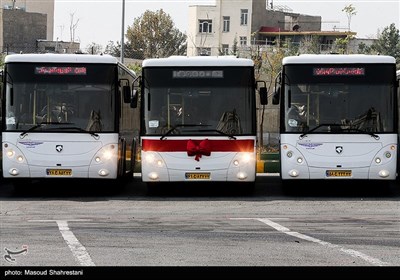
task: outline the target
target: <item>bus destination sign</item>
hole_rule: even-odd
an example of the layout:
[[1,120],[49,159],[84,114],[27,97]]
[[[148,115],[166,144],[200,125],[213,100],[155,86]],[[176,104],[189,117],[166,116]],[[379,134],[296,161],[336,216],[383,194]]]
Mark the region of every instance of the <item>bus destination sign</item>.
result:
[[313,68],[313,75],[316,76],[361,76],[365,75],[365,68],[361,67],[320,67],[316,68]]
[[41,66],[39,67],[35,67],[35,74],[42,75],[86,75],[87,71],[86,67],[73,67],[49,66]]

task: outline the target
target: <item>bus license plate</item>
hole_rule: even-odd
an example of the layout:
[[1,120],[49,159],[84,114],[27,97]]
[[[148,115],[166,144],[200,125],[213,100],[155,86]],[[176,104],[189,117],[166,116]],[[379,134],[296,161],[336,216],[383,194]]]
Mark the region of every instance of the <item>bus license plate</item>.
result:
[[47,169],[46,171],[47,175],[52,176],[71,176],[72,174],[72,170],[70,169]]
[[326,176],[329,177],[351,177],[352,173],[352,171],[350,170],[327,170],[326,172]]
[[194,180],[199,179],[210,179],[210,173],[185,173],[185,178],[188,179]]

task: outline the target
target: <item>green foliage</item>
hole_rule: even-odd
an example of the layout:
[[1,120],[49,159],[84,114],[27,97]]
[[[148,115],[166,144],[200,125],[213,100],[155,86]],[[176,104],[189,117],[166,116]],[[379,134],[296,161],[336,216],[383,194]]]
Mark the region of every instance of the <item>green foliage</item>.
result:
[[344,12],[345,12],[348,19],[348,31],[352,30],[351,29],[350,27],[351,23],[351,20],[352,16],[357,14],[355,7],[352,6],[352,4],[348,4],[350,5],[344,7],[342,10]]
[[186,54],[186,35],[182,33],[175,27],[170,15],[167,14],[161,9],[155,12],[147,10],[141,17],[135,18],[132,26],[128,27],[126,36],[128,41],[127,43],[126,50],[127,57],[143,59],[147,58],[166,57],[173,55],[182,55]]
[[335,42],[336,48],[338,52],[338,53],[343,54],[347,53],[348,45],[351,38],[351,36],[347,36],[344,38],[336,38]]
[[373,52],[378,53],[382,55],[389,55],[395,57],[397,62],[398,70],[400,67],[400,37],[399,28],[398,30],[393,22],[391,25],[383,29],[382,33],[378,34],[377,40],[371,45],[370,50]]
[[118,42],[114,43],[113,41],[109,41],[107,45],[104,50],[105,55],[106,54],[109,54],[115,57],[120,57],[121,49],[121,44]]
[[135,75],[140,75],[142,68],[141,64],[139,63],[133,63],[126,65],[129,69],[134,71],[137,74]]

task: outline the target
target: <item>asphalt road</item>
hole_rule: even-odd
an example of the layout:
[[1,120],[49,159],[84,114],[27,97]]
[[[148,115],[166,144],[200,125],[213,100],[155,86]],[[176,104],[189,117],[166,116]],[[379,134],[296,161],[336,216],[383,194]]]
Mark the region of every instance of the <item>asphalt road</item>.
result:
[[[249,192],[240,187],[229,184],[170,184],[150,194],[138,176],[131,183],[115,185],[110,182],[88,182],[84,184],[74,181],[33,182],[23,192],[16,192],[9,182],[2,181],[0,185],[0,225],[2,257],[0,266],[17,274],[20,267],[46,268],[47,276],[52,268],[72,268],[78,271],[88,267],[108,268],[175,268],[212,267],[225,268],[227,274],[237,269],[286,268],[297,274],[292,268],[351,268],[400,267],[400,182],[393,182],[388,186],[377,183],[359,182],[317,182],[311,185],[302,184],[289,191],[283,188],[277,176],[258,176],[254,192]],[[26,273],[25,269],[20,269],[20,273]]]

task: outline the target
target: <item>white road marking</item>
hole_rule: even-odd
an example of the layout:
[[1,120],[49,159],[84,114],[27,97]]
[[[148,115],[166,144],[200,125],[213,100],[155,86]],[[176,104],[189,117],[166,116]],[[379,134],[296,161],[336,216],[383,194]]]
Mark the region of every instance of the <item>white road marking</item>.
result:
[[61,220],[56,220],[57,224],[62,235],[67,244],[72,252],[74,256],[82,266],[95,266],[95,265],[90,256],[86,250],[86,249],[78,240],[73,233],[69,228],[67,221]]
[[243,219],[247,219],[257,220],[270,226],[278,231],[295,237],[312,242],[331,248],[335,249],[339,249],[340,251],[350,255],[350,256],[363,259],[365,261],[373,265],[380,266],[390,266],[391,264],[369,256],[363,253],[351,249],[347,249],[331,243],[327,242],[305,235],[298,232],[292,231],[290,229],[283,226],[268,219],[264,218],[263,219],[259,218],[230,218],[236,220]]
[[42,220],[29,220],[29,222],[56,222],[58,226],[59,230],[74,256],[77,260],[82,266],[95,266],[94,262],[93,262],[85,248],[78,240],[70,229],[69,230],[68,221],[76,221],[76,222],[87,221],[92,221],[88,219],[77,219],[71,220],[65,221],[67,220],[48,220],[44,219]]

